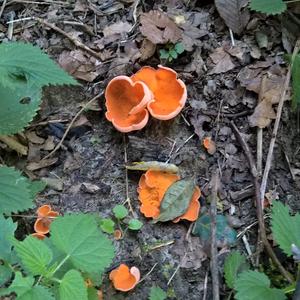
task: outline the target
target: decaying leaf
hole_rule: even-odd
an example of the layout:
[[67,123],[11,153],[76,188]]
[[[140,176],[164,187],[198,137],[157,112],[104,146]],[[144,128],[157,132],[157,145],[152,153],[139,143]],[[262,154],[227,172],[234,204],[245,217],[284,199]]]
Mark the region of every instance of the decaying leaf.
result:
[[104,37],[107,37],[116,34],[120,34],[127,33],[131,30],[132,26],[132,25],[127,22],[123,22],[122,21],[115,23],[111,25],[107,26],[103,29],[103,33]]
[[164,162],[153,161],[150,161],[146,162],[134,162],[130,165],[128,165],[127,164],[126,169],[131,170],[135,170],[146,171],[152,169],[150,170],[159,171],[173,173],[178,173],[179,170],[177,166],[173,164],[164,163]]
[[240,34],[247,24],[250,18],[250,15],[248,10],[246,9],[242,10],[248,4],[249,0],[215,0],[215,4],[218,11],[220,15],[223,19],[227,26],[234,32],[238,34]]
[[157,219],[153,220],[154,223],[159,222],[164,222],[172,220],[180,216],[185,213],[190,203],[192,196],[194,192],[195,186],[194,182],[192,180],[188,180],[182,179],[184,180],[179,180],[174,183],[170,186],[165,194],[160,207],[160,214]]
[[267,101],[261,101],[256,107],[253,114],[248,118],[249,120],[250,126],[254,127],[256,126],[260,128],[264,128],[268,126],[271,122],[271,120],[276,118],[276,114],[273,108],[271,103]]
[[149,40],[148,39],[144,39],[141,46],[140,50],[141,54],[140,60],[142,61],[146,61],[148,59],[153,56],[156,50],[156,45]]
[[210,53],[210,57],[215,65],[215,67],[208,73],[211,74],[215,74],[224,73],[235,68],[235,66],[232,61],[230,55],[225,51],[223,47],[218,47],[220,48],[216,48],[214,52],[211,55]]
[[141,25],[140,29],[142,34],[150,41],[155,44],[164,44],[169,42],[174,43],[181,39],[182,35],[181,31],[175,23],[164,13],[156,10],[153,10],[149,12],[142,14],[140,18]]

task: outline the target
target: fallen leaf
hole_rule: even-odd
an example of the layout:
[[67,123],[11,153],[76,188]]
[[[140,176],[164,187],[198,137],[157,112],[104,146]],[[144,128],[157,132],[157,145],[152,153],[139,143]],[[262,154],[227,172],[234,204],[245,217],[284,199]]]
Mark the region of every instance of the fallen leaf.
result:
[[44,139],[38,136],[37,135],[34,131],[29,131],[31,132],[26,132],[26,134],[25,134],[27,138],[31,143],[36,144],[42,144],[46,141]]
[[219,47],[218,49],[217,47],[213,53],[209,55],[215,65],[215,67],[208,73],[211,74],[218,74],[227,72],[235,68],[235,66],[232,62],[230,55],[222,48],[224,47]]
[[29,162],[31,163],[27,164],[26,169],[30,171],[34,171],[40,169],[45,168],[54,164],[58,161],[58,158],[48,158],[50,159],[45,159],[38,162]]
[[155,44],[165,44],[169,42],[175,43],[182,38],[182,32],[174,22],[164,13],[156,10],[153,10],[147,13],[143,13],[140,17],[140,21],[141,25],[140,29],[142,34],[150,41]]
[[142,61],[146,61],[148,59],[153,56],[156,50],[156,44],[153,43],[149,40],[148,39],[144,39],[141,46],[140,50],[141,54],[140,60]]
[[250,15],[248,10],[243,8],[247,6],[249,0],[215,0],[215,4],[218,11],[220,15],[223,19],[227,26],[234,32],[238,34],[240,34],[243,30],[247,24],[250,18]]
[[91,194],[94,194],[100,190],[100,187],[94,184],[90,183],[84,183],[86,182],[82,183],[82,187],[83,191]]
[[107,37],[112,35],[119,34],[127,33],[131,30],[132,26],[130,23],[126,22],[124,22],[120,21],[120,22],[115,23],[111,25],[107,26],[103,29],[103,33],[104,37]]

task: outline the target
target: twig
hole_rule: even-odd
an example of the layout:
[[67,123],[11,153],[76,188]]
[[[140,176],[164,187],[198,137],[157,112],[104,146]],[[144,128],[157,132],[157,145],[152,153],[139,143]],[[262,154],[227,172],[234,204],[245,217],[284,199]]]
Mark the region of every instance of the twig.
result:
[[219,188],[219,173],[216,169],[212,176],[211,184],[212,186],[211,188],[212,196],[210,208],[211,224],[211,271],[213,290],[212,288],[213,296],[213,300],[219,300],[220,298],[219,290],[218,257],[216,234],[217,234],[216,226],[217,206],[217,195]]
[[229,27],[229,30],[231,41],[233,47],[235,47],[235,41],[233,33],[231,29]]
[[243,242],[249,257],[251,261],[252,265],[254,265],[253,256],[252,258],[253,253],[252,252],[248,241],[246,235],[244,235],[243,234],[242,239]]
[[280,100],[278,105],[276,118],[273,130],[272,136],[269,147],[266,163],[260,189],[260,206],[263,207],[264,196],[265,194],[267,183],[269,173],[271,166],[273,156],[273,152],[276,140],[278,130],[282,112],[284,101],[286,97],[286,93],[289,86],[290,81],[291,77],[291,73],[294,60],[295,57],[299,51],[300,47],[300,40],[297,40],[293,53],[291,63],[289,66],[285,81],[281,92]]
[[181,265],[181,263],[185,258],[187,254],[188,253],[185,253],[180,262],[171,276],[167,283],[167,286],[169,286],[174,277],[178,271]]
[[73,125],[78,118],[81,114],[88,106],[99,98],[103,95],[103,92],[102,92],[90,100],[79,110],[70,123],[67,128],[59,143],[56,146],[50,153],[43,158],[41,159],[44,160],[48,158],[54,154],[57,150],[59,150],[68,134]]
[[12,137],[4,135],[0,135],[0,141],[1,141],[7,145],[8,147],[22,155],[27,155],[28,151],[28,147],[25,146],[20,143],[15,139]]
[[208,277],[208,272],[206,272],[204,282],[204,289],[203,296],[202,300],[206,300],[207,295],[207,291]]
[[282,274],[290,283],[293,282],[293,277],[282,265],[275,254],[267,238],[263,214],[263,209],[261,205],[260,194],[260,185],[258,179],[258,175],[257,170],[255,166],[255,162],[247,143],[245,142],[236,126],[231,120],[230,125],[236,137],[243,149],[247,158],[250,168],[251,174],[253,178],[253,181],[255,189],[255,201],[257,213],[257,217],[259,226],[260,233],[263,245],[266,249],[268,254],[272,260],[277,266],[279,270]]
[[0,11],[0,18],[1,18],[7,2],[7,0],[3,0],[3,1]]
[[155,263],[148,273],[137,283],[139,284],[149,277],[149,276],[153,271],[157,265],[159,263]]

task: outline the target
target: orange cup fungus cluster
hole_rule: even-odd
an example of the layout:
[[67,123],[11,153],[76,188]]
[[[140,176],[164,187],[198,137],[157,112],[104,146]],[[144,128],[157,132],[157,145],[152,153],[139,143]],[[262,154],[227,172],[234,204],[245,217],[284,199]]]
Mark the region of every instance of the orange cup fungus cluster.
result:
[[146,126],[149,118],[149,112],[152,117],[161,120],[168,120],[173,118],[178,115],[184,106],[187,98],[187,92],[186,87],[182,80],[178,79],[175,71],[167,67],[159,66],[157,70],[151,67],[146,66],[130,77],[126,76],[117,76],[110,81],[105,91],[106,107],[107,108],[106,117],[113,125],[118,130],[125,133],[141,129]]
[[[164,196],[169,187],[175,182],[181,178],[178,175],[160,171],[152,170],[150,169],[140,177],[139,186],[137,190],[139,195],[139,199],[141,203],[140,211],[144,214],[145,217],[156,219],[160,213],[160,206]],[[181,220],[195,221],[198,217],[200,209],[200,204],[198,200],[201,194],[200,189],[197,185],[196,187],[191,200],[188,208],[186,212],[182,215],[173,220],[175,224]]]
[[37,209],[37,219],[35,222],[34,227],[35,233],[32,234],[32,236],[36,237],[39,239],[44,239],[49,232],[50,230],[50,225],[54,218],[58,216],[60,214],[57,212],[52,210],[51,206],[49,205],[44,205]]

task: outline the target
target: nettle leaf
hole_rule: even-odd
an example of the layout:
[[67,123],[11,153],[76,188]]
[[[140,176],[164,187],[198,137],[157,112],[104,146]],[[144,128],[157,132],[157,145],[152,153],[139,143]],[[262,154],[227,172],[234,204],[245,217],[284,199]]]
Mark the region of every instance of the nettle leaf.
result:
[[28,179],[22,176],[20,172],[12,168],[4,166],[5,167],[0,167],[0,214],[8,214],[12,212],[24,211],[25,210],[32,207],[33,203],[33,199],[30,192],[29,186]]
[[[225,216],[221,215],[216,215],[216,229],[217,247],[221,247],[235,244],[237,237],[236,231],[230,227],[227,220]],[[196,222],[192,233],[200,237],[201,241],[205,244],[210,244],[211,240],[211,218],[209,214],[202,214]]]
[[131,219],[128,224],[128,228],[132,230],[138,230],[142,228],[143,224],[142,222],[136,219]]
[[183,43],[179,42],[180,43],[176,43],[174,47],[174,49],[178,54],[182,54],[183,53],[185,49]]
[[50,229],[51,234],[50,239],[55,247],[56,247],[66,255],[73,264],[76,267],[85,272],[100,272],[110,265],[114,256],[114,249],[110,240],[105,237],[99,230],[94,217],[90,215],[79,214],[77,215],[68,215],[56,218],[51,224]]
[[6,265],[0,265],[0,287],[4,285],[7,281],[11,279],[12,275],[12,271],[11,268]]
[[2,86],[12,88],[19,88],[20,82],[26,83],[39,87],[50,85],[77,84],[77,82],[44,53],[39,48],[32,45],[18,42],[13,42],[11,43],[2,43],[0,46],[0,74],[1,72],[0,82]]
[[292,256],[292,244],[295,244],[300,249],[300,237],[299,233],[300,223],[300,214],[296,214],[295,216],[291,216],[289,212],[289,207],[285,205],[278,201],[273,201],[272,210],[272,217],[271,224],[273,236],[275,240],[279,245],[279,246],[288,256]]
[[152,286],[154,287],[151,287],[150,291],[149,300],[163,300],[167,299],[167,293],[159,287]]
[[176,217],[180,216],[185,213],[190,203],[192,196],[194,192],[195,186],[194,182],[192,180],[188,180],[182,179],[184,180],[179,180],[174,183],[169,187],[164,196],[160,206],[160,214],[153,222],[155,223],[159,221],[164,222],[175,219]]
[[37,194],[44,190],[47,184],[43,181],[37,180],[32,181],[28,179],[29,186],[29,190],[32,197],[33,198],[35,198]]
[[158,52],[160,52],[160,59],[168,59],[170,55],[169,56],[169,52],[164,49],[162,49]]
[[101,219],[100,223],[100,227],[102,231],[106,233],[111,234],[113,233],[115,229],[114,230],[115,225],[114,221],[110,219]]
[[250,4],[250,8],[253,10],[263,13],[267,14],[268,15],[272,15],[279,14],[283,12],[287,9],[287,7],[286,3],[282,0],[251,0]]
[[48,266],[50,263],[53,257],[51,249],[42,241],[32,236],[27,236],[22,242],[15,240],[13,243],[15,247],[15,250],[18,256],[19,256],[26,271],[33,275],[43,275],[47,274],[48,270]]
[[17,223],[14,223],[12,219],[10,218],[5,219],[1,214],[0,217],[0,259],[1,259],[7,262],[10,262],[11,260],[12,245],[11,238],[14,237],[14,234],[17,227]]
[[124,205],[116,205],[113,209],[114,216],[118,219],[122,219],[126,217],[128,215],[128,211]]
[[255,271],[247,271],[240,274],[237,279],[235,285],[235,289],[237,292],[235,296],[236,300],[256,300],[260,299],[269,300],[282,300],[287,299],[283,291],[278,289],[272,288],[270,286],[270,281],[268,277],[263,273]]
[[86,286],[83,278],[79,272],[75,270],[69,270],[63,277],[59,286],[59,290],[60,300],[88,300],[88,295]]
[[241,255],[238,251],[234,251],[228,255],[225,261],[224,268],[224,273],[227,286],[232,289],[234,288],[234,285],[237,278],[238,274],[249,269],[249,266],[244,255]]

